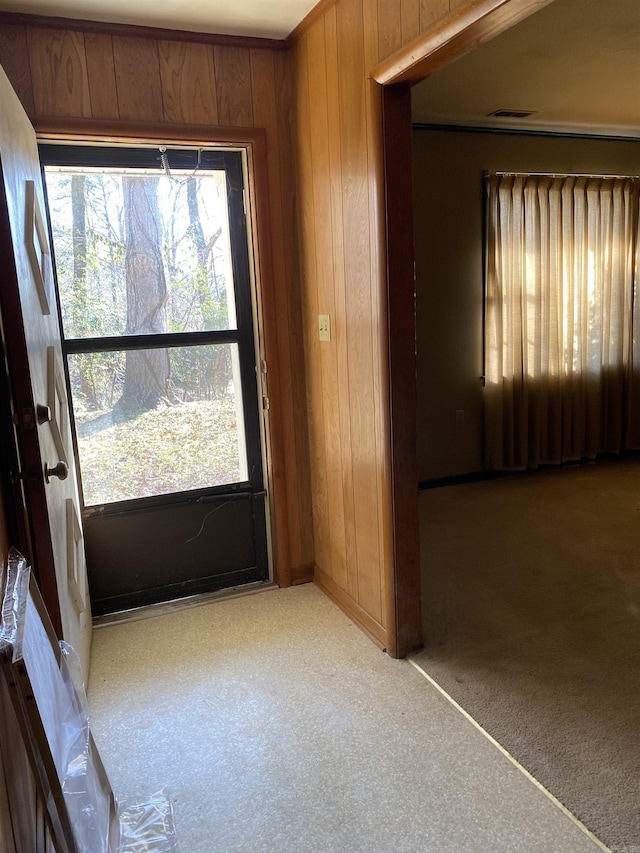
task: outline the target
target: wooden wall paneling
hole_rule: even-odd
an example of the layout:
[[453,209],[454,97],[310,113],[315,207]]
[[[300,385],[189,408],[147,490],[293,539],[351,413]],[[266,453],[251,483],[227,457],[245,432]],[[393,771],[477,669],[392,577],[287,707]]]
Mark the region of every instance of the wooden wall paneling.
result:
[[340,447],[341,455],[337,462],[341,473],[346,572],[345,589],[349,596],[357,601],[358,587],[357,554],[355,534],[355,513],[353,479],[353,468],[351,454],[351,422],[348,353],[348,338],[349,328],[346,303],[344,225],[342,190],[342,172],[338,64],[337,25],[337,14],[335,4],[325,15],[326,74],[327,80],[327,128],[329,163],[329,180],[331,192],[331,232],[333,244],[331,248],[333,291],[334,333],[337,367],[337,389],[334,401],[339,413]]
[[345,259],[345,286],[347,297],[349,378],[352,432],[352,461],[354,476],[355,521],[358,574],[358,602],[381,626],[384,620],[381,589],[381,557],[379,547],[378,494],[373,376],[372,334],[370,216],[367,159],[366,96],[364,58],[362,0],[342,0],[337,7],[337,28],[339,67],[341,154],[343,171],[343,196]]
[[421,8],[421,4],[420,0],[401,0],[401,33],[402,45],[416,37],[419,33],[421,28],[420,14]]
[[89,32],[84,34],[92,118],[109,119],[116,119],[120,118],[117,91],[112,37],[105,34]]
[[218,125],[218,112],[213,48],[208,45],[162,40],[159,43],[159,54],[163,104],[165,121],[174,123]]
[[288,506],[289,500],[285,463],[287,455],[291,454],[291,423],[290,402],[292,391],[290,380],[290,354],[288,346],[288,309],[285,285],[284,241],[283,236],[277,111],[276,104],[274,58],[270,51],[250,50],[254,120],[258,125],[265,128],[266,144],[266,161],[259,169],[269,171],[269,198],[263,200],[265,208],[268,201],[269,215],[265,225],[270,225],[269,248],[270,276],[265,280],[264,267],[266,245],[261,239],[258,249],[260,273],[258,282],[257,305],[260,316],[261,341],[260,348],[261,355],[272,368],[267,370],[263,392],[269,397],[270,405],[266,420],[267,462],[272,490],[271,498],[275,511],[274,559],[277,579],[280,586],[289,586],[292,581]]
[[276,313],[278,320],[280,357],[285,368],[282,372],[281,385],[288,407],[289,417],[284,420],[286,426],[284,463],[287,478],[291,558],[295,581],[296,571],[307,577],[313,572],[314,557],[309,438],[307,423],[304,336],[300,274],[301,266],[297,230],[299,218],[297,179],[292,155],[294,150],[293,128],[294,100],[293,74],[295,55],[274,54],[274,61],[279,149],[284,277],[278,290]]
[[322,377],[317,329],[317,247],[314,202],[314,185],[311,132],[311,99],[308,38],[308,32],[293,49],[297,55],[296,107],[298,159],[300,190],[299,198],[301,231],[304,236],[301,248],[301,280],[303,312],[305,332],[305,349],[308,427],[311,462],[312,500],[315,564],[331,576],[331,552],[326,469]]
[[24,26],[16,25],[5,25],[0,27],[0,64],[3,68],[29,116],[34,114],[35,108],[26,30]]
[[[311,153],[313,164],[313,187],[314,219],[316,223],[324,223],[324,228],[316,228],[316,313],[328,314],[330,318],[331,341],[318,342],[319,365],[322,387],[321,411],[317,413],[323,419],[324,451],[324,464],[326,475],[331,577],[342,589],[346,588],[347,582],[344,505],[341,470],[342,466],[342,439],[340,428],[339,394],[336,337],[344,334],[344,329],[337,329],[333,275],[333,253],[331,171],[329,151],[327,70],[325,20],[323,18],[308,34],[307,42],[309,66]],[[311,325],[309,333],[317,339],[317,331]]]
[[120,118],[124,120],[158,122],[163,120],[164,115],[157,41],[131,37],[113,36],[114,60]]
[[244,48],[226,47],[215,45],[214,49],[218,115],[219,123],[224,126],[253,126],[253,104],[251,86],[251,70],[249,50]]
[[60,115],[82,117],[91,117],[91,106],[87,70],[84,37],[82,33],[54,29],[34,28],[28,30],[27,35],[34,95],[35,113],[39,115]]
[[419,32],[424,32],[435,22],[448,14],[449,10],[449,0],[420,0],[420,28]]
[[389,455],[391,430],[389,396],[388,351],[389,344],[387,316],[385,223],[383,201],[384,178],[382,136],[382,87],[370,78],[370,71],[376,64],[376,49],[379,43],[375,30],[383,25],[380,19],[375,19],[369,6],[365,3],[363,7],[367,141],[367,170],[369,195],[371,259],[371,311],[374,403],[376,412],[375,430],[378,496],[378,525],[380,562],[380,590],[383,601],[383,621],[387,636],[387,649],[392,656],[396,656],[396,630],[394,600],[393,569],[394,562],[391,490],[392,478]]
[[60,16],[42,15],[0,11],[0,26],[7,24],[49,28],[119,36],[134,37],[158,41],[164,39],[210,45],[219,44],[225,46],[264,49],[276,51],[285,51],[287,46],[285,40],[268,38],[192,31],[179,29],[73,18]]
[[[400,0],[377,0],[377,16],[375,12],[375,5],[371,8],[371,4],[363,3],[363,15],[375,20],[378,33],[377,53],[370,67],[374,67],[380,59],[393,53],[402,46],[402,9]],[[366,40],[369,36],[371,31],[364,25],[363,34]]]

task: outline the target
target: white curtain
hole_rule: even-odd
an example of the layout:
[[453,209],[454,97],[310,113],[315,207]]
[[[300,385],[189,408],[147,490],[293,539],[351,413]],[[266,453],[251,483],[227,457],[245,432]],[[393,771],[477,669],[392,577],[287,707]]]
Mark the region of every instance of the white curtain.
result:
[[640,438],[640,393],[633,394],[633,334],[635,258],[638,229],[638,180],[630,178],[603,178],[579,176],[490,175],[489,192],[485,336],[485,462],[487,469],[519,469],[592,457],[601,452],[617,452]]

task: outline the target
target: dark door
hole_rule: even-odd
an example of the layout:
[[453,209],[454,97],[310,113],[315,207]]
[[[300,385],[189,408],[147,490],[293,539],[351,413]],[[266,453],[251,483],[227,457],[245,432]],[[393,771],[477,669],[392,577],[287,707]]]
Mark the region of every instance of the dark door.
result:
[[11,497],[26,540],[36,573],[57,631],[77,650],[87,676],[92,626],[88,600],[78,494],[69,425],[57,307],[47,232],[43,191],[35,133],[15,93],[0,68],[0,265],[0,312],[4,350],[1,368],[5,374],[0,385],[7,393],[15,433],[9,433],[5,410],[1,421],[4,428],[2,463],[10,466]]
[[95,615],[268,579],[267,530],[259,400],[242,156],[238,151],[42,145],[40,150],[45,172],[61,308],[63,344],[69,379],[82,490],[89,585]]

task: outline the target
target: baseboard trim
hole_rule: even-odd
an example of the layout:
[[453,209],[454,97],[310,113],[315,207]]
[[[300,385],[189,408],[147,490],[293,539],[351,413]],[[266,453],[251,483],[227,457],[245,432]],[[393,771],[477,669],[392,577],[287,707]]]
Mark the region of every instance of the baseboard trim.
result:
[[340,587],[332,578],[316,565],[314,569],[314,583],[351,619],[382,651],[386,651],[387,645],[387,633],[385,628],[372,617]]
[[313,582],[314,578],[314,567],[313,563],[305,566],[293,567],[291,571],[291,585],[298,585]]

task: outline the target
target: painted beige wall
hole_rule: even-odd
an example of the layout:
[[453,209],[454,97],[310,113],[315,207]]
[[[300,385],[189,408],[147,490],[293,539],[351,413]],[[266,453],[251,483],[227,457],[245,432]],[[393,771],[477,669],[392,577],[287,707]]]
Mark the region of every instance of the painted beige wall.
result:
[[[630,141],[513,135],[482,132],[437,131],[413,129],[417,315],[418,393],[418,468],[420,481],[482,471],[482,240],[482,175],[487,170],[574,172],[594,174],[640,174],[640,141]],[[464,424],[456,425],[456,411],[464,411]]]

